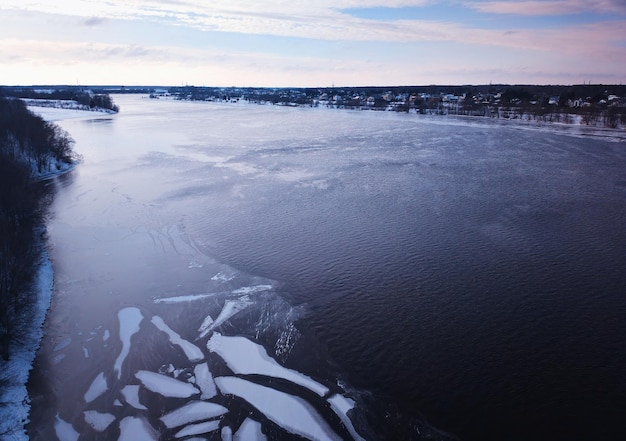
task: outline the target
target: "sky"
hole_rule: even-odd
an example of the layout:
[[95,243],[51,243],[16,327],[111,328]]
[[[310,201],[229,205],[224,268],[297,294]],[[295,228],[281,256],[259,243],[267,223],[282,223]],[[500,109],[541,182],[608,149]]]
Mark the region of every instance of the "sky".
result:
[[78,84],[83,85],[181,85],[239,87],[299,87],[497,84],[626,84],[626,0],[218,0],[0,0],[0,85]]

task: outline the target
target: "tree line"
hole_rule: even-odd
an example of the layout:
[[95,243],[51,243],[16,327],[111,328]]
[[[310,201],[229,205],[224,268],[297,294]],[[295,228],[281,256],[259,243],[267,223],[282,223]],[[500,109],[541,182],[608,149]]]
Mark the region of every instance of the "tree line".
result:
[[0,97],[0,347],[3,360],[9,360],[11,342],[19,339],[20,333],[25,331],[19,327],[27,322],[34,300],[29,294],[41,250],[36,231],[41,222],[45,195],[37,181],[42,174],[72,162],[72,149],[73,141],[68,134],[59,127],[30,112],[21,100]]
[[105,93],[95,93],[91,91],[76,87],[59,87],[49,90],[43,90],[30,87],[5,87],[0,88],[0,94],[9,97],[32,99],[55,100],[71,100],[90,108],[99,108],[108,109],[118,113],[119,107],[113,101],[109,94]]

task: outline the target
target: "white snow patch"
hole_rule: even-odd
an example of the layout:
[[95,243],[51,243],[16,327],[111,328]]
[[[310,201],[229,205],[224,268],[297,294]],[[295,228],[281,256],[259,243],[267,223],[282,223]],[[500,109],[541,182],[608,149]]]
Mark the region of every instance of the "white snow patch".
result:
[[180,337],[180,335],[174,331],[158,316],[153,316],[152,323],[161,331],[167,334],[171,343],[180,347],[191,362],[196,362],[201,360],[204,358],[204,354],[199,348],[188,341]]
[[121,376],[121,369],[124,361],[130,350],[132,336],[139,331],[141,322],[143,320],[143,316],[138,308],[134,307],[129,307],[123,309],[118,312],[118,316],[120,323],[120,338],[122,342],[122,349],[120,354],[116,360],[114,366],[114,371],[117,372],[118,380]]
[[56,435],[60,441],[77,441],[80,435],[73,427],[71,424],[60,418],[57,413],[56,420],[54,426]]
[[194,370],[195,382],[200,389],[202,393],[200,398],[204,400],[212,398],[217,395],[217,391],[215,383],[212,375],[210,371],[207,363],[203,363],[195,366]]
[[101,372],[92,382],[86,393],[84,394],[84,398],[86,403],[90,403],[101,395],[108,390],[108,384],[103,372]]
[[167,397],[178,398],[188,398],[200,392],[196,387],[188,383],[177,380],[168,376],[148,371],[141,370],[136,373],[135,377],[140,380],[145,387],[151,391]]
[[238,430],[234,435],[234,441],[267,441],[267,437],[262,433],[262,427],[260,423],[249,418],[246,418],[240,426]]
[[299,435],[312,440],[320,441],[341,439],[329,426],[326,422],[312,406],[300,397],[291,395],[235,377],[219,377],[215,380],[218,387],[223,394],[235,395],[245,400],[261,412],[269,419],[291,433]]
[[228,409],[218,404],[204,401],[194,401],[165,415],[160,418],[167,428],[172,428],[181,426],[193,422],[215,418],[220,416],[228,412]]
[[85,411],[84,414],[85,422],[91,426],[95,431],[102,432],[108,428],[111,423],[115,420],[115,416],[111,414],[107,413],[101,413],[97,411],[92,410],[90,411]]
[[120,423],[120,435],[117,441],[157,441],[159,437],[158,433],[150,425],[146,419],[142,417],[125,417]]
[[140,385],[126,385],[121,391],[122,394],[126,402],[133,407],[140,410],[147,410],[147,407],[140,403],[139,396],[139,391]]
[[281,378],[302,386],[323,397],[329,390],[327,387],[315,381],[309,377],[297,371],[283,367],[268,355],[264,347],[251,341],[244,337],[238,336],[224,336],[216,332],[207,343],[208,349],[221,357],[235,374],[258,374],[272,377]]
[[221,433],[221,437],[222,441],[232,441],[232,435],[233,437],[232,430],[229,426],[226,426],[222,428]]
[[328,400],[333,410],[339,417],[355,441],[366,441],[358,433],[354,427],[347,413],[354,408],[355,402],[351,399],[339,394],[336,394],[331,397]]
[[206,433],[213,432],[219,429],[220,420],[215,420],[197,424],[189,425],[177,432],[175,435],[176,438],[182,438],[187,436],[198,435]]

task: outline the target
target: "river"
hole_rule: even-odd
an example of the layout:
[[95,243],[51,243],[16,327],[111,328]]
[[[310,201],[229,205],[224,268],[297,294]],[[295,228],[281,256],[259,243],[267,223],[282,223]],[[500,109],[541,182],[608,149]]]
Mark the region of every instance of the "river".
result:
[[49,250],[55,273],[54,296],[29,388],[32,401],[30,436],[32,440],[68,439],[163,439],[200,436],[204,439],[228,439],[231,433],[243,439],[291,439],[295,435],[316,439],[411,439],[514,440],[619,439],[626,410],[626,143],[579,132],[384,112],[155,100],[134,94],[113,97],[122,110],[118,115],[90,115],[57,122],[73,136],[83,161],[70,173],[49,182],[55,194],[47,222]]

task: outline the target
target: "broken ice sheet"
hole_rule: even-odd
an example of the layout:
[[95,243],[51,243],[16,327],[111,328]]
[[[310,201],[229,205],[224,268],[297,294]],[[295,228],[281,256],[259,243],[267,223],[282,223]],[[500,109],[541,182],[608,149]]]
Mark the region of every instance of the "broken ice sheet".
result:
[[102,371],[93,381],[90,386],[86,393],[84,394],[84,398],[86,403],[90,403],[104,393],[108,388],[107,382]]
[[195,362],[202,360],[204,358],[204,354],[199,348],[188,341],[180,337],[180,335],[167,326],[160,316],[153,316],[151,322],[161,331],[167,334],[171,343],[180,347],[190,361]]
[[71,424],[60,418],[57,413],[54,427],[57,438],[61,441],[77,441],[80,435],[73,427]]
[[141,370],[136,373],[135,377],[140,380],[143,385],[149,390],[166,397],[179,398],[188,398],[200,392],[196,387],[191,384],[177,380],[168,376],[148,371]]
[[253,303],[248,296],[242,296],[241,298],[234,300],[228,300],[226,301],[222,310],[214,322],[207,327],[203,330],[198,338],[202,338],[207,335],[213,330]]
[[186,426],[175,434],[175,438],[182,438],[187,436],[198,435],[215,431],[219,429],[220,420],[215,420],[202,423],[190,425]]
[[235,395],[245,400],[261,412],[270,420],[288,432],[313,440],[326,441],[338,441],[342,439],[330,427],[314,408],[302,398],[278,391],[249,381],[234,377],[217,377],[215,381],[222,394]]
[[139,391],[140,385],[126,385],[121,391],[122,395],[123,395],[126,402],[131,406],[139,410],[147,410],[147,407],[141,404],[139,400]]
[[132,336],[139,331],[141,322],[143,317],[139,309],[135,307],[130,307],[122,309],[118,312],[118,316],[120,323],[120,338],[122,342],[122,350],[115,362],[114,366],[114,370],[117,374],[119,380],[121,376],[121,369],[124,361],[130,350]]
[[212,398],[217,394],[216,386],[214,382],[213,377],[208,367],[207,363],[203,363],[195,366],[194,370],[195,382],[200,389],[202,393],[200,398],[204,400]]
[[216,332],[208,341],[207,346],[209,350],[219,355],[226,363],[229,368],[236,374],[258,374],[272,377],[281,378],[302,386],[312,391],[323,397],[329,390],[327,387],[315,381],[309,377],[297,371],[283,367],[268,355],[264,347],[251,341],[244,337],[238,336],[224,336]]
[[352,436],[355,441],[365,441],[358,433],[354,427],[351,420],[348,416],[348,412],[354,408],[355,402],[351,399],[343,396],[343,395],[336,394],[331,397],[328,400],[329,403],[334,412],[338,415],[346,428]]
[[249,418],[246,418],[240,426],[233,438],[234,441],[267,441],[267,437],[262,433],[262,427],[260,423]]
[[184,406],[173,411],[165,415],[160,418],[167,428],[172,428],[181,426],[190,423],[218,417],[228,412],[228,409],[218,404],[204,401],[193,401]]
[[91,426],[95,431],[102,432],[108,428],[111,423],[115,420],[115,416],[111,414],[107,413],[103,413],[93,410],[89,411],[85,411],[84,416],[85,422]]
[[158,433],[150,425],[146,419],[142,417],[134,417],[130,416],[123,419],[120,423],[120,435],[117,441],[157,441],[159,437]]

